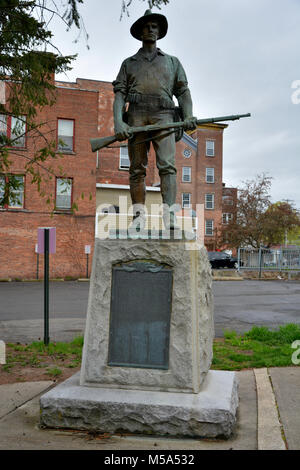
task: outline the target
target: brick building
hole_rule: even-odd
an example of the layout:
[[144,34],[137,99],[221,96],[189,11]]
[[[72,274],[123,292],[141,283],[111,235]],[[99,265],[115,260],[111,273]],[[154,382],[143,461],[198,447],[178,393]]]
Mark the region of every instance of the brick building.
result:
[[[57,100],[55,106],[45,108],[38,114],[38,121],[45,123],[41,129],[49,139],[57,140],[57,150],[62,139],[67,145],[61,150],[64,158],[50,159],[46,166],[53,168],[53,175],[50,180],[47,170],[42,173],[45,180],[40,190],[45,192],[45,198],[37,191],[36,185],[31,184],[31,176],[24,171],[28,158],[33,156],[37,146],[45,144],[41,138],[38,142],[35,136],[29,134],[15,143],[15,147],[11,151],[10,158],[13,163],[10,169],[10,174],[17,175],[21,184],[18,190],[18,198],[10,199],[6,207],[0,208],[0,278],[35,278],[37,273],[37,255],[34,250],[37,240],[37,228],[43,226],[57,227],[57,245],[56,254],[50,255],[50,277],[57,278],[67,276],[84,277],[86,264],[85,245],[93,246],[95,227],[96,191],[96,158],[91,151],[87,136],[97,133],[98,95],[96,91],[81,87],[66,86],[62,83],[56,82]],[[1,132],[9,134],[14,128],[7,117],[1,115]],[[5,191],[5,186],[9,175],[1,175],[0,184],[0,191]],[[39,273],[43,276],[43,256],[39,256]],[[53,204],[47,204],[48,196],[55,201],[55,209],[52,214]],[[71,208],[73,203],[78,204],[78,211],[73,215]],[[2,101],[6,95],[2,93]]]
[[[85,246],[91,246],[91,257],[98,219],[95,215],[114,210],[120,211],[120,195],[126,200],[127,210],[130,204],[128,173],[129,161],[126,147],[107,148],[95,153],[91,151],[89,139],[113,134],[113,120],[112,109],[114,96],[111,83],[78,78],[75,83],[56,81],[57,100],[54,106],[45,108],[38,115],[40,122],[45,122],[44,128],[48,137],[56,140],[57,150],[62,151],[63,157],[46,163],[53,168],[53,178],[45,180],[43,190],[47,196],[43,198],[31,182],[31,177],[24,170],[28,157],[32,156],[38,143],[30,134],[20,138],[11,154],[13,163],[9,174],[17,175],[21,183],[17,196],[5,207],[0,207],[0,278],[36,278],[37,265],[42,278],[43,256],[39,257],[39,265],[35,251],[37,240],[37,228],[43,226],[57,227],[57,251],[50,258],[50,276],[54,278],[67,277],[84,277],[86,273],[86,261]],[[205,234],[205,243],[208,249],[215,249],[215,229],[230,218],[234,207],[236,195],[234,188],[224,188],[222,177],[223,130],[228,126],[224,124],[201,125],[191,135],[185,134],[177,146],[176,161],[178,172],[177,202],[186,215],[194,215],[198,205],[204,205],[203,229]],[[162,204],[154,151],[150,149],[146,183],[147,188],[146,205],[150,212],[150,204]],[[0,132],[8,134],[13,131],[13,123],[4,116],[0,116]],[[3,191],[10,175],[0,175],[0,195]],[[5,87],[2,82],[0,98],[5,101]],[[55,202],[54,207],[46,203],[49,195]],[[74,202],[78,207],[74,214],[71,209]],[[231,196],[233,203],[227,204]]]

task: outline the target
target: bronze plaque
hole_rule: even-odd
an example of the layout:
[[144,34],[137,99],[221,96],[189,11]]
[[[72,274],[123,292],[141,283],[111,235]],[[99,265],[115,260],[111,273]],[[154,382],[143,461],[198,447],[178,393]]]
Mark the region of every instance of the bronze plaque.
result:
[[108,366],[118,366],[148,368],[168,369],[169,361],[169,347],[172,292],[172,268],[150,262],[130,262],[114,266],[112,272],[112,288],[110,322],[110,329]]

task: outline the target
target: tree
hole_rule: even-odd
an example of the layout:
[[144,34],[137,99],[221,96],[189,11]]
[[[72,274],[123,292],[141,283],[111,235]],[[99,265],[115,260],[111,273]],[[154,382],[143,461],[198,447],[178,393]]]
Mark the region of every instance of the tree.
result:
[[276,244],[283,244],[287,240],[288,232],[297,230],[300,225],[300,220],[299,215],[296,209],[292,207],[292,205],[287,202],[280,202],[280,201],[271,205],[270,205],[264,215],[265,233],[265,245],[270,246]]
[[288,202],[278,202],[272,205],[270,193],[272,178],[264,174],[256,176],[256,179],[244,181],[244,187],[239,189],[238,194],[236,213],[231,221],[227,224],[223,226],[218,236],[219,244],[226,245],[231,248],[237,248],[241,246],[249,246],[255,248],[262,246],[268,247],[274,244],[283,243],[286,231],[294,229],[300,225],[300,220],[297,212]]
[[[77,6],[84,0],[69,0],[60,4],[53,0],[28,1],[24,0],[0,0],[0,85],[8,90],[5,102],[0,102],[0,175],[8,172],[11,165],[10,155],[27,159],[25,173],[31,174],[33,182],[37,184],[39,190],[42,177],[42,170],[51,173],[51,169],[43,164],[47,158],[58,158],[55,148],[55,143],[44,134],[40,130],[44,123],[36,122],[37,111],[46,106],[55,104],[55,86],[52,79],[54,72],[61,72],[71,69],[70,65],[76,56],[62,56],[52,41],[53,35],[48,26],[54,16],[58,16],[65,24],[69,30],[73,24],[79,29],[84,28]],[[25,132],[33,138],[39,138],[44,143],[39,145],[34,154],[29,157],[23,153],[13,149],[24,139]],[[17,189],[19,183],[17,178],[11,177],[5,183],[4,188],[3,178],[0,182],[0,205],[7,202],[9,198],[13,197],[13,190]],[[47,47],[55,48],[56,53],[47,52]]]
[[[20,180],[12,175],[3,177],[8,174],[11,166],[10,156],[27,159],[24,171],[31,175],[33,183],[37,185],[38,191],[41,191],[41,182],[46,179],[46,174],[50,179],[52,172],[49,160],[58,158],[56,143],[42,130],[45,123],[38,122],[36,118],[39,110],[45,106],[52,106],[55,102],[55,85],[52,80],[53,74],[63,72],[71,69],[71,64],[77,55],[63,56],[53,42],[53,35],[49,28],[53,17],[57,16],[65,24],[68,31],[73,25],[80,31],[84,31],[87,40],[88,38],[83,22],[78,10],[78,6],[83,3],[83,0],[0,0],[0,99],[3,85],[10,89],[5,103],[0,100],[0,206],[9,202],[14,196],[20,184]],[[15,145],[19,148],[25,133],[32,139],[36,139],[37,144],[33,155],[29,156],[19,150],[14,150]],[[129,16],[129,10],[134,0],[121,0],[121,15],[126,12]],[[169,0],[142,0],[147,2],[150,8],[168,4]],[[55,52],[49,52],[49,48]]]
[[[161,9],[161,5],[167,5],[169,2],[169,0],[141,0],[143,1],[147,1],[150,10],[151,9],[154,7],[158,7],[156,8]],[[121,19],[124,13],[126,13],[128,17],[129,15],[129,9],[133,2],[133,0],[122,0],[121,7]]]

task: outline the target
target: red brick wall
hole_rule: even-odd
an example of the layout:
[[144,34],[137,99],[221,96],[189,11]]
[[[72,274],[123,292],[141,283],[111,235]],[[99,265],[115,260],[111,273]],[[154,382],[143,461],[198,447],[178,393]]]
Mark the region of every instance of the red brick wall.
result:
[[[85,245],[89,245],[93,248],[95,228],[95,221],[94,216],[88,217],[78,217],[55,214],[52,218],[48,215],[42,215],[38,213],[16,213],[12,212],[0,213],[1,224],[0,235],[0,278],[25,279],[35,279],[37,270],[37,256],[35,252],[35,245],[37,242],[37,233],[38,227],[45,226],[56,227],[56,253],[50,255],[50,278],[61,278],[66,276],[79,277],[86,277],[86,264]],[[43,278],[44,274],[44,256],[39,254],[39,279]],[[89,271],[91,266],[92,253],[90,254]]]
[[[96,192],[96,156],[91,152],[89,139],[97,134],[98,104],[98,91],[85,91],[69,86],[65,88],[57,88],[57,103],[52,107],[44,108],[38,117],[39,122],[45,123],[41,129],[48,138],[56,139],[57,118],[75,119],[75,142],[74,151],[70,154],[64,153],[63,158],[49,159],[43,164],[43,168],[52,168],[53,176],[45,169],[40,168],[43,178],[41,190],[45,192],[45,198],[39,194],[35,185],[31,183],[31,175],[25,175],[25,197],[23,209],[0,210],[0,278],[34,278],[36,274],[36,262],[35,245],[37,241],[37,228],[43,226],[57,227],[57,253],[50,256],[50,277],[85,276],[86,256],[84,250],[85,245],[93,245],[95,226]],[[53,202],[47,205],[47,198],[55,199],[56,181],[55,175],[72,178],[73,184],[72,200],[78,205],[78,210],[73,214],[69,211],[60,211],[51,215],[53,208]],[[12,165],[10,169],[11,173],[24,173],[24,167],[29,158],[33,156],[36,148],[44,145],[43,138],[35,139],[28,135],[26,150],[17,150],[11,154]],[[43,274],[43,256],[40,256],[40,273]]]

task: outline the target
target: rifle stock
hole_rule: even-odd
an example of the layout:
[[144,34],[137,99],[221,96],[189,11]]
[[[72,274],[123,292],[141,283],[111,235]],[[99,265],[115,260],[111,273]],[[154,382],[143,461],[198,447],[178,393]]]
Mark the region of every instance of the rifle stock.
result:
[[91,147],[93,152],[94,152],[112,144],[116,142],[117,140],[115,136],[115,135],[106,137],[100,138],[96,138],[90,139]]
[[[139,132],[148,132],[153,131],[164,130],[174,128],[174,129],[182,127],[186,124],[182,121],[180,122],[175,122],[162,125],[149,125],[137,127],[131,127],[129,132],[133,135]],[[90,139],[91,147],[93,152],[97,151],[114,143],[118,140],[115,135],[111,136]],[[219,117],[212,118],[202,119],[197,120],[197,125],[219,122],[231,120],[238,120],[238,119],[251,116],[251,113],[239,115],[234,115]]]

